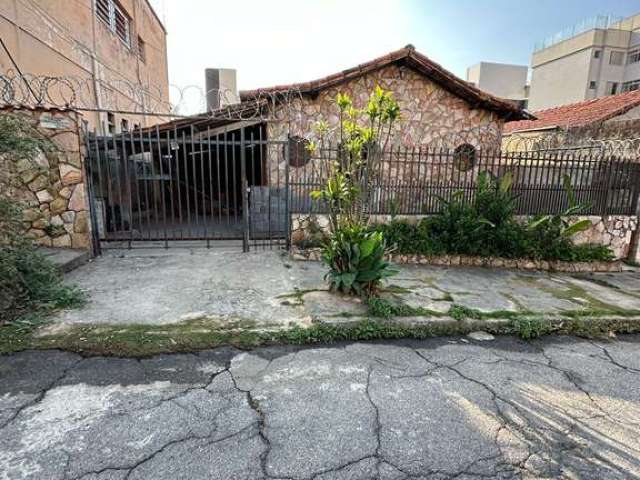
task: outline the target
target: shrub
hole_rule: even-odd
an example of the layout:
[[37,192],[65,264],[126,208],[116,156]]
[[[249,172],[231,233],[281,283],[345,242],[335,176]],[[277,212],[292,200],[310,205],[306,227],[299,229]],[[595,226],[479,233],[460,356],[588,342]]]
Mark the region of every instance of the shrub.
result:
[[571,239],[572,235],[588,228],[591,224],[587,219],[570,224],[565,216],[575,214],[586,206],[576,204],[569,180],[565,178],[565,187],[570,203],[569,209],[561,214],[537,217],[527,224],[519,223],[515,217],[515,198],[511,192],[511,175],[506,175],[497,181],[485,173],[479,174],[476,194],[472,201],[465,201],[462,191],[454,193],[450,199],[441,199],[442,206],[439,214],[423,219],[416,226],[403,221],[394,220],[388,224],[372,225],[372,230],[383,234],[388,244],[394,246],[399,253],[430,255],[453,254],[479,256],[493,256],[509,258],[530,258],[542,260],[583,261],[609,261],[614,258],[608,247],[597,245],[575,245]]
[[[320,167],[327,175],[321,189],[311,193],[311,198],[323,203],[327,208],[329,221],[330,235],[323,250],[323,259],[330,269],[325,277],[328,281],[331,289],[367,297],[375,295],[382,279],[395,273],[385,261],[386,243],[382,233],[368,231],[369,217],[367,207],[373,192],[373,179],[392,131],[392,125],[400,116],[399,107],[391,93],[377,86],[371,94],[364,109],[355,108],[351,98],[339,92],[336,98],[339,120],[337,137],[340,141],[336,150],[336,159],[329,155],[317,159]],[[320,122],[315,126],[319,137],[320,152],[326,152],[324,146],[329,128],[327,122]],[[311,153],[318,152],[318,143],[310,142],[308,148]]]
[[4,114],[0,116],[0,156],[4,161],[0,175],[0,325],[31,313],[38,313],[46,310],[76,306],[83,301],[83,296],[77,289],[63,285],[61,276],[56,267],[25,238],[22,211],[19,204],[14,201],[11,193],[13,188],[20,188],[14,170],[14,164],[18,162],[33,163],[33,158],[40,153],[50,151],[54,148],[53,144],[32,127],[26,119],[17,115]]
[[325,277],[332,290],[369,297],[376,294],[381,280],[397,273],[384,258],[387,252],[384,237],[380,232],[369,232],[366,228],[358,226],[344,227],[334,232],[324,248],[323,260],[330,270]]
[[56,266],[40,253],[29,243],[25,242],[20,244],[0,248],[0,323],[12,321],[29,312],[74,307],[83,303],[84,296],[78,289],[64,285],[62,281],[61,275]]

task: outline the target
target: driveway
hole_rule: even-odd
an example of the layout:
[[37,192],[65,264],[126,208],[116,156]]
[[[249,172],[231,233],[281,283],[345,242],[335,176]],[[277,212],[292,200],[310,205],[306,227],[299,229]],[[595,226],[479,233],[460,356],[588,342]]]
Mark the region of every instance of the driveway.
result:
[[57,351],[26,352],[0,358],[0,479],[190,479],[445,479],[532,478],[621,479],[640,478],[640,336],[628,336],[607,344],[564,337],[527,344],[508,337],[482,343],[466,338],[445,338],[413,343],[361,343],[302,349],[278,347],[247,352],[227,349],[144,359],[86,358]]
[[[335,322],[352,322],[367,315],[366,307],[360,303],[327,293],[324,280],[325,266],[316,262],[297,262],[276,251],[249,253],[217,249],[176,249],[166,251],[162,249],[112,250],[68,275],[67,279],[89,293],[89,304],[84,308],[61,313],[55,320],[59,324],[169,324],[189,320],[205,319],[217,325],[234,324],[264,328],[288,327],[294,324],[305,326],[314,321]],[[396,302],[444,314],[455,304],[486,312],[531,312],[549,314],[580,310],[609,310],[613,313],[640,311],[640,271],[580,276],[477,268],[450,268],[421,265],[398,266],[399,274],[390,279],[388,295]]]

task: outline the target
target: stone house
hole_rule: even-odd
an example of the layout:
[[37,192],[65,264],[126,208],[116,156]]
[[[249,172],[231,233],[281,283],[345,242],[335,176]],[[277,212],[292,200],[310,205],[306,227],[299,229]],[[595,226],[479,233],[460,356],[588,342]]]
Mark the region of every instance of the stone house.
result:
[[534,118],[514,104],[482,91],[467,83],[417,51],[411,44],[404,48],[346,70],[317,80],[240,92],[240,98],[244,102],[280,92],[295,92],[288,104],[279,106],[284,112],[274,111],[273,120],[268,123],[266,133],[267,139],[286,140],[288,136],[308,136],[315,122],[323,118],[333,128],[339,123],[335,101],[336,95],[341,92],[350,95],[357,107],[364,107],[373,89],[377,86],[393,92],[402,112],[402,120],[395,125],[394,144],[410,147],[435,144],[452,149],[458,146],[461,139],[479,148],[494,148],[499,145],[502,127],[505,121]]
[[[339,123],[335,98],[338,93],[347,93],[353,100],[356,108],[364,107],[376,85],[392,92],[400,107],[401,118],[394,126],[390,143],[393,148],[442,148],[453,152],[460,148],[473,154],[478,150],[497,150],[500,146],[503,125],[510,120],[521,120],[534,118],[513,102],[496,97],[479,89],[459,78],[409,45],[401,49],[346,70],[309,82],[290,84],[239,92],[240,102],[211,111],[209,115],[177,120],[158,126],[159,134],[216,139],[222,134],[228,139],[239,139],[241,129],[245,139],[252,138],[269,143],[260,156],[260,165],[250,169],[259,172],[256,178],[248,178],[249,186],[281,186],[286,170],[291,180],[307,178],[314,166],[312,161],[307,167],[308,159],[292,158],[303,154],[301,146],[312,137],[314,124],[323,119],[334,132]],[[283,155],[281,143],[290,142],[289,157]],[[431,169],[423,170],[422,177],[432,175]],[[439,175],[446,176],[452,173],[439,170]],[[398,176],[398,171],[391,171],[391,177]],[[300,198],[309,196],[301,192]]]
[[[499,149],[504,122],[534,118],[513,102],[496,97],[469,84],[419,52],[411,44],[403,48],[354,67],[317,80],[240,92],[240,97],[243,103],[269,98],[275,104],[265,125],[265,137],[270,140],[309,139],[315,123],[322,119],[334,130],[340,125],[335,98],[338,93],[347,93],[353,100],[357,109],[366,106],[369,96],[376,86],[392,92],[401,109],[401,119],[394,126],[391,143],[395,147],[416,148],[420,147],[441,148],[452,151],[464,145],[468,148],[491,150]],[[278,98],[286,97],[287,101],[278,102]]]

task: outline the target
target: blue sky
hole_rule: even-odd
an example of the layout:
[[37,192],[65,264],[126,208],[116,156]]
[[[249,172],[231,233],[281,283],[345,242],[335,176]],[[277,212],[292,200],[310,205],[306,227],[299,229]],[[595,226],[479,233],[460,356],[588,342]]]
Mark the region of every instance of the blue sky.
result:
[[640,12],[640,0],[304,0],[150,0],[167,26],[170,82],[180,87],[173,89],[172,96],[184,95],[183,104],[193,104],[199,101],[197,90],[188,86],[203,87],[205,67],[237,68],[239,89],[246,89],[309,80],[339,71],[412,43],[422,52],[463,78],[467,67],[480,61],[528,64],[534,43],[586,18],[601,14],[625,16]]
[[626,0],[537,0],[530,1],[512,0],[483,0],[430,1],[411,0],[408,7],[416,13],[410,27],[416,47],[460,76],[464,75],[467,67],[480,61],[491,61],[507,63],[529,64],[530,56],[535,42],[589,17],[600,15],[628,16],[640,12],[640,1]]

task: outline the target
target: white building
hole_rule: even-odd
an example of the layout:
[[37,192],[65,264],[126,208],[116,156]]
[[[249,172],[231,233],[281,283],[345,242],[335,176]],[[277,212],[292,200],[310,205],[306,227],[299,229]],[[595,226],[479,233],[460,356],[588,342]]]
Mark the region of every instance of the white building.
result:
[[633,90],[640,88],[640,13],[625,19],[619,19],[601,16],[584,22],[545,40],[537,45],[531,60],[531,82],[528,109],[534,111]]
[[517,102],[523,108],[527,108],[527,101],[528,93],[527,80],[528,66],[486,62],[481,62],[468,68],[466,75],[466,80],[482,90],[499,97]]

